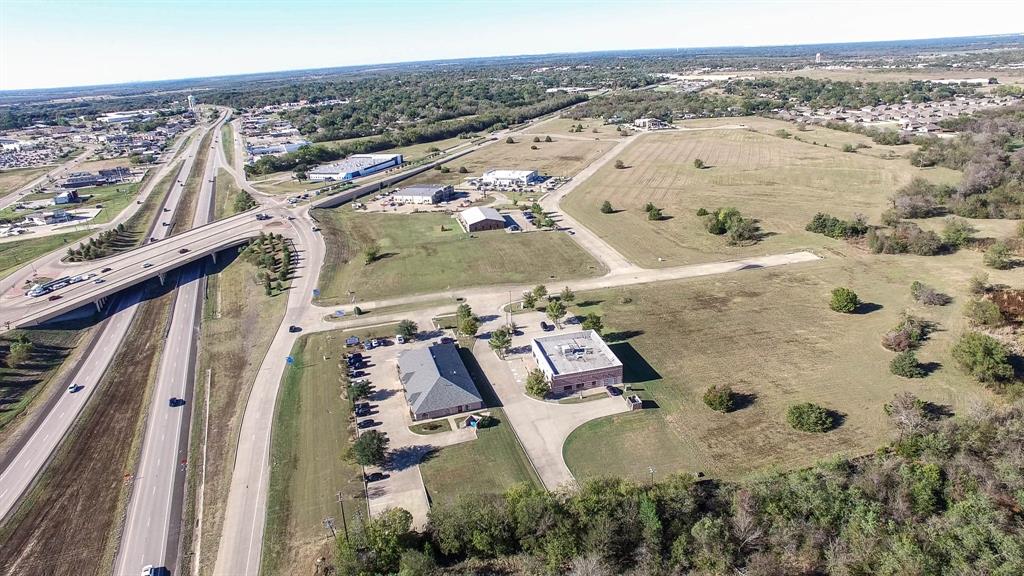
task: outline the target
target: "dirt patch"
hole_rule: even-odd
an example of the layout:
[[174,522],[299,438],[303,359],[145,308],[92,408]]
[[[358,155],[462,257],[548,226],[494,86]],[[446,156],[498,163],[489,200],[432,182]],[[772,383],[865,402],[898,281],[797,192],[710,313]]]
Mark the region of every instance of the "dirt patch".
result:
[[154,378],[162,340],[158,338],[169,311],[171,296],[165,293],[144,303],[125,340],[125,344],[80,420],[74,427],[47,470],[12,518],[0,531],[0,575],[40,574],[55,575],[109,574],[110,568],[106,552],[111,543],[111,535],[121,520],[116,513],[130,471],[132,438],[145,412],[143,403],[147,390]]
[[990,295],[991,299],[999,308],[1002,313],[1008,320],[1019,323],[1024,321],[1024,290],[1014,289],[995,290]]

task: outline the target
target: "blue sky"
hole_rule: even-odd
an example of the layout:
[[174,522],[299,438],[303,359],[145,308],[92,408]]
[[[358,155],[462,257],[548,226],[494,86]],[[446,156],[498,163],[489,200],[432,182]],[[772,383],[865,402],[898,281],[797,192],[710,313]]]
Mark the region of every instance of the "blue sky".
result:
[[559,1],[412,1],[392,2],[262,1],[78,1],[0,0],[0,90],[109,83],[444,58],[620,49],[816,43],[1012,33],[1024,30],[1024,1],[804,1]]

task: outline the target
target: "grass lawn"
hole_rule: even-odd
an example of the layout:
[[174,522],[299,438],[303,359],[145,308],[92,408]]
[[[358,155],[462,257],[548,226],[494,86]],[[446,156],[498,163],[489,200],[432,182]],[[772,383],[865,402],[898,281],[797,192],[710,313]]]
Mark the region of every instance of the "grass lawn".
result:
[[[510,235],[502,231],[475,233],[473,238],[463,232],[456,220],[440,213],[401,214],[358,213],[347,207],[315,211],[327,243],[327,254],[320,281],[321,303],[325,305],[350,303],[349,291],[355,291],[358,300],[362,301],[488,284],[550,281],[552,276],[562,279],[599,275],[604,271],[599,263],[583,251],[565,234],[535,232]],[[370,265],[364,264],[363,250],[375,243],[381,247],[381,257]]]
[[[663,267],[822,246],[825,238],[803,230],[815,212],[824,211],[846,219],[861,212],[877,223],[890,195],[917,175],[939,182],[956,183],[960,173],[945,169],[918,169],[903,160],[888,160],[780,138],[769,133],[739,129],[684,132],[667,132],[644,135],[623,151],[619,158],[628,168],[616,169],[611,161],[561,201],[565,210],[641,267]],[[695,211],[702,206],[710,210],[725,206],[737,207],[745,217],[759,219],[766,238],[756,246],[729,247],[724,237],[708,234]],[[648,201],[663,209],[666,219],[650,222],[641,208]],[[607,199],[618,212],[603,215],[598,208]],[[699,171],[692,166],[697,157],[711,167]]]
[[241,192],[232,175],[225,168],[219,168],[215,182],[215,219],[221,219],[234,214],[234,204],[236,196]]
[[[87,222],[91,224],[102,224],[110,221],[134,200],[141,183],[135,183],[124,183],[92,188],[79,189],[79,195],[84,198],[84,201],[71,205],[61,206],[60,208],[71,210],[76,209],[89,209],[94,208],[99,204],[103,206],[100,212],[92,219]],[[16,211],[9,207],[0,211],[0,218],[19,219],[36,213],[54,209],[56,206],[48,206],[35,210],[22,210]],[[33,195],[25,199],[30,200],[54,197],[47,193],[46,195]]]
[[96,172],[100,170],[112,169],[118,167],[125,167],[130,169],[132,165],[128,157],[120,157],[116,158],[93,160],[83,162],[76,167],[76,171],[91,172]]
[[33,351],[28,359],[23,365],[13,368],[6,363],[0,363],[0,429],[4,428],[15,418],[24,411],[29,404],[48,384],[77,345],[81,336],[85,331],[86,323],[65,323],[32,330],[12,330],[0,335],[0,357],[7,358],[10,344],[23,334],[33,343]]
[[90,234],[88,230],[34,238],[28,237],[27,239],[10,242],[0,243],[0,278],[6,277],[27,263],[49,252],[65,247],[72,247],[77,240]]
[[[605,125],[603,119],[588,118],[577,120],[559,117],[533,125],[524,130],[524,134],[530,134],[551,135],[554,140],[560,135],[566,135],[572,137],[609,139],[614,138],[621,138],[621,134],[616,129],[616,125]],[[570,132],[570,129],[578,125],[583,125],[583,132]],[[596,128],[597,132],[592,131]],[[532,138],[523,139],[532,140]]]
[[434,421],[415,424],[409,428],[411,431],[417,434],[427,435],[451,431],[451,425],[447,419],[442,419]]
[[335,517],[339,530],[342,525],[336,495],[340,490],[344,495],[345,512],[351,529],[357,514],[365,512],[361,467],[342,458],[353,434],[350,402],[341,396],[343,372],[339,367],[338,333],[325,332],[302,337],[291,352],[296,362],[284,375],[276,409],[271,450],[271,474],[261,574],[297,574],[307,566],[332,543],[322,524],[325,517]]
[[221,143],[224,150],[225,158],[230,166],[234,166],[234,135],[232,126],[228,123],[226,123],[222,126],[221,133]]
[[[403,182],[404,185],[423,183],[457,184],[463,182],[467,177],[480,176],[488,169],[515,169],[536,170],[540,173],[555,176],[573,176],[601,156],[616,143],[612,141],[555,139],[550,143],[532,143],[532,135],[516,134],[514,144],[497,142],[447,163],[450,170],[446,175],[434,169]],[[465,167],[469,173],[458,173],[459,167]],[[537,146],[533,151],[530,146]]]
[[[287,294],[266,297],[262,285],[256,280],[258,268],[240,259],[219,258],[219,272],[208,277],[207,297],[204,307],[199,362],[196,381],[196,397],[202,396],[208,370],[211,378],[210,401],[210,424],[206,440],[207,462],[205,481],[203,542],[201,564],[206,575],[212,572],[234,460],[235,446],[247,397],[259,367],[283,318],[287,305]],[[193,422],[200,426],[202,418],[197,416]],[[197,428],[194,434],[201,435],[204,428]]]
[[23,168],[0,171],[0,195],[5,195],[21,188],[36,178],[50,170],[53,167],[45,166],[46,167]]
[[325,186],[324,182],[301,182],[293,178],[291,172],[280,172],[249,179],[249,181],[257,190],[269,194],[278,194],[295,195],[300,194]]
[[497,425],[479,430],[477,440],[445,447],[428,457],[420,466],[421,474],[432,506],[454,502],[459,496],[467,494],[500,494],[515,484],[524,482],[540,485],[539,480],[516,439],[502,411],[496,408],[489,408],[491,414],[497,421]]
[[[571,434],[563,448],[567,464],[579,479],[615,474],[643,481],[652,465],[659,474],[702,471],[716,477],[739,478],[767,468],[796,468],[838,453],[853,456],[871,452],[893,436],[882,406],[897,392],[906,391],[956,411],[993,396],[954,367],[949,350],[965,327],[961,314],[968,277],[981,270],[980,254],[972,252],[939,257],[869,256],[852,247],[840,244],[835,255],[819,263],[772,270],[755,270],[714,277],[590,292],[578,295],[578,301],[592,304],[574,308],[575,313],[595,312],[603,316],[606,338],[626,367],[626,381],[657,407],[587,422]],[[932,373],[924,379],[908,380],[889,374],[888,365],[894,354],[880,346],[881,336],[895,324],[906,309],[940,326],[917,352],[920,362],[931,363]],[[787,406],[809,400],[842,414],[842,424],[826,434],[807,434],[790,429],[785,420]],[[851,286],[874,310],[860,314],[838,314],[827,309],[829,291],[835,286]],[[702,403],[703,391],[713,384],[726,384],[745,397],[739,409],[725,415],[712,411]],[[941,308],[916,306],[909,295],[909,284],[918,279],[954,296],[954,303]]]

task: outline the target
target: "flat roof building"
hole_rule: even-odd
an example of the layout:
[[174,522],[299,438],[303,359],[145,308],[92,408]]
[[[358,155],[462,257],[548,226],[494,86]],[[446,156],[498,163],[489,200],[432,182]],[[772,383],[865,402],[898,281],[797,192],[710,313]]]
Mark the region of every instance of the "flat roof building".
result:
[[429,347],[404,351],[398,357],[398,371],[413,420],[431,419],[481,409],[484,405],[482,397],[464,365],[454,344],[436,344]]
[[540,178],[536,170],[518,170],[497,169],[485,171],[480,180],[485,184],[496,186],[527,186],[539,180]]
[[547,378],[553,394],[563,395],[591,388],[621,384],[623,376],[623,365],[599,335],[593,330],[581,331],[534,338],[531,343],[532,352],[539,368]]
[[488,207],[472,207],[459,213],[459,221],[467,232],[473,232],[489,230],[497,230],[505,228],[505,218],[496,209]]
[[308,176],[311,181],[346,181],[378,172],[389,168],[398,166],[402,164],[403,158],[401,154],[356,154],[338,162],[320,166],[308,172]]
[[393,199],[398,202],[413,204],[435,204],[439,202],[448,201],[453,193],[453,186],[449,185],[433,184],[424,184],[420,185],[414,185],[396,190],[393,194]]

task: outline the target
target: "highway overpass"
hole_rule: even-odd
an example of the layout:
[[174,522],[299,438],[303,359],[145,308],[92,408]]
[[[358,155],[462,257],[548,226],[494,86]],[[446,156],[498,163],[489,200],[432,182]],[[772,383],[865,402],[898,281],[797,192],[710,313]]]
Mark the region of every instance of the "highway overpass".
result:
[[[95,274],[94,278],[73,284],[47,295],[36,297],[16,296],[5,301],[0,314],[0,321],[19,327],[37,325],[89,304],[103,305],[106,298],[120,291],[155,277],[163,278],[165,274],[181,266],[211,255],[230,247],[240,245],[263,232],[286,232],[292,229],[279,217],[258,221],[254,216],[262,210],[258,208],[193,229],[157,242],[152,242],[134,250],[68,268],[65,275]],[[95,283],[95,279],[103,279],[102,283]]]

